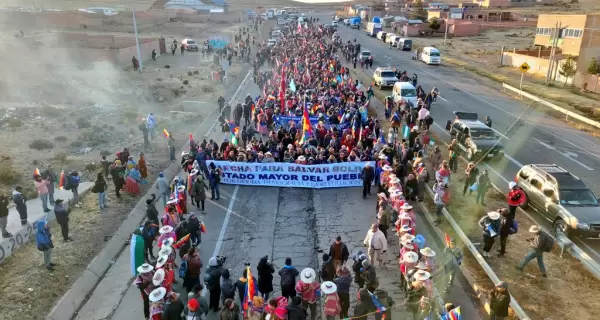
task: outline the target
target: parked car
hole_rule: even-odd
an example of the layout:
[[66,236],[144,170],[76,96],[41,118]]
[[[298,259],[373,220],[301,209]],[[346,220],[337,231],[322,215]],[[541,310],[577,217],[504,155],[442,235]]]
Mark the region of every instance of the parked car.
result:
[[563,233],[569,237],[600,238],[600,205],[596,197],[583,181],[566,170],[554,164],[530,164],[522,167],[515,178],[517,184],[526,193],[526,201],[521,207],[526,208],[532,208],[552,223],[554,234]]
[[183,46],[185,50],[190,51],[196,51],[196,53],[199,49],[197,42],[193,39],[189,38],[186,38],[182,40],[181,45]]
[[448,130],[452,139],[457,139],[459,146],[463,150],[468,161],[473,161],[485,159],[496,159],[504,157],[504,146],[500,143],[499,138],[492,129],[479,120],[477,113],[459,112],[454,112],[456,117],[454,121],[448,120],[446,124],[446,130]]

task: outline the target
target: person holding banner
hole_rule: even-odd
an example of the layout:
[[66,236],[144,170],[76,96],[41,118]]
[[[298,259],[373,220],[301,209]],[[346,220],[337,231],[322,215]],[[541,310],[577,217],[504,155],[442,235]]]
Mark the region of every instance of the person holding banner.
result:
[[498,234],[500,226],[500,214],[496,211],[489,212],[479,220],[478,224],[482,229],[484,245],[482,255],[485,257],[491,257],[490,252],[493,245]]

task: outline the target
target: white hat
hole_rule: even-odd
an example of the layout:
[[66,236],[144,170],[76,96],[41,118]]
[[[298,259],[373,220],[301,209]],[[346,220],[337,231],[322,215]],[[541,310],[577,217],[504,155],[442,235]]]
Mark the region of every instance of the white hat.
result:
[[190,175],[193,175],[191,176],[196,175],[197,175],[199,171],[197,169],[193,169],[190,173]]
[[150,293],[149,298],[149,300],[152,302],[157,302],[161,300],[165,297],[166,293],[166,289],[162,287],[160,287],[155,289]]
[[411,242],[407,241],[403,241],[402,243],[401,241],[402,246],[408,249],[413,250],[414,250],[414,244]]
[[186,151],[182,151],[181,156],[187,155],[190,154]]
[[173,232],[173,230],[174,230],[172,226],[167,225],[162,227],[161,227],[159,231],[159,234],[164,234]]
[[167,200],[167,204],[175,204],[179,201],[177,200],[179,199],[174,198],[170,199],[168,202]]
[[174,238],[173,237],[169,237],[169,238],[163,240],[162,242],[162,246],[167,247],[168,247],[172,246],[174,242]]
[[181,185],[183,186],[178,186],[177,188],[177,192],[178,191],[180,192],[185,191],[185,186]]
[[149,264],[147,263],[145,263],[143,264],[137,268],[138,274],[139,272],[141,274],[150,272],[155,269]]
[[431,275],[429,272],[422,270],[418,270],[414,275],[415,280],[422,281],[427,280],[429,279]]
[[396,177],[392,177],[390,180],[390,184],[391,183],[397,184],[401,182],[401,180],[400,179]]
[[406,203],[400,208],[403,210],[407,210],[405,211],[412,210],[413,208],[410,204]]
[[303,156],[299,156],[298,159],[300,161],[306,161],[306,158]]
[[306,284],[309,284],[314,282],[316,278],[316,273],[314,269],[310,268],[306,268],[302,270],[301,275],[301,281]]
[[529,229],[528,231],[531,233],[537,234],[538,233],[542,230],[541,229],[540,227],[536,225],[532,225]]
[[377,196],[381,198],[387,199],[387,197],[385,193],[381,192],[382,193],[378,193]]
[[491,211],[487,213],[488,217],[493,220],[498,220],[500,218],[500,214],[496,211]]
[[381,168],[385,171],[391,171],[393,170],[390,166],[386,164],[387,165],[385,165]]
[[159,256],[159,257],[156,262],[156,268],[160,268],[164,266],[168,260],[168,256]]
[[512,181],[510,182],[509,183],[509,188],[512,189],[517,186],[517,183],[513,181]]
[[409,242],[409,243],[413,241],[414,241],[415,238],[416,237],[410,234],[406,234],[404,235],[400,238],[401,243],[402,242]]
[[[159,250],[158,255],[160,256],[164,256],[168,257],[171,253],[172,255],[173,249],[169,246],[165,245],[165,243],[163,243],[163,245],[161,249]],[[168,238],[171,239],[173,238]]]
[[330,281],[326,281],[322,283],[320,289],[321,287],[321,292],[326,295],[328,294],[332,294],[336,292],[337,292],[337,288],[336,284]]
[[415,266],[418,270],[419,269],[423,270],[428,269],[427,265],[424,265],[426,264],[422,261],[421,261]]
[[414,263],[418,261],[418,255],[416,252],[408,251],[407,253],[406,251],[402,257],[402,261],[406,263]]
[[410,220],[413,218],[410,215],[405,212],[403,212],[399,217],[399,219],[404,220]]
[[380,154],[378,158],[381,160],[387,160],[387,156],[383,154]]
[[423,255],[427,257],[435,257],[436,255],[435,251],[428,247],[426,247],[422,249],[421,248],[420,253]]
[[156,286],[160,286],[163,282],[165,278],[165,273],[164,269],[158,269],[155,273],[152,279],[153,285]]

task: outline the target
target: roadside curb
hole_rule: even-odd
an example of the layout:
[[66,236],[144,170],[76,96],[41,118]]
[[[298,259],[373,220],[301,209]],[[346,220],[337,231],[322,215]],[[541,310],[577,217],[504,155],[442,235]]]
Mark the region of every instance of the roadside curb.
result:
[[[47,320],[61,320],[74,319],[80,310],[90,298],[97,286],[113,265],[113,263],[118,257],[128,246],[123,239],[129,239],[134,229],[138,227],[146,217],[146,200],[151,194],[156,193],[156,180],[131,211],[126,219],[100,252],[90,263],[72,286],[61,298],[55,305],[46,317]],[[180,164],[176,161],[163,170],[166,181],[171,181],[181,170]],[[212,119],[208,122],[210,115],[199,124],[192,135],[199,136],[203,134],[202,130],[216,120]],[[234,88],[241,88],[247,78],[246,76],[239,84],[231,83],[230,87],[226,88],[226,92]],[[189,142],[185,141],[180,150],[189,150]],[[118,293],[122,297],[127,291],[127,286],[123,291]],[[214,108],[217,108],[215,103]]]

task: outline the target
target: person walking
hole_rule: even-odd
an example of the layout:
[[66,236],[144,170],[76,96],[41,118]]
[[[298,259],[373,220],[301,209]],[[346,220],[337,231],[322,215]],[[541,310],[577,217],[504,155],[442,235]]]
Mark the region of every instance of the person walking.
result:
[[163,206],[166,206],[167,200],[168,202],[170,188],[168,183],[165,178],[163,172],[160,172],[156,183],[156,189],[158,189],[159,193],[159,197],[162,198],[163,202]]
[[[124,187],[125,181],[125,165],[122,164],[121,160],[115,160],[114,164],[112,165],[111,166],[110,173],[115,189],[115,194],[117,198],[120,198],[120,190]],[[165,204],[166,206],[166,201]]]
[[300,276],[300,280],[296,284],[295,289],[296,291],[302,299],[302,306],[304,310],[310,309],[311,320],[317,320],[317,307],[316,303],[318,296],[317,292],[320,288],[320,283],[316,281],[316,272],[311,268],[306,268],[301,271]]
[[278,273],[280,277],[281,295],[286,298],[290,299],[296,296],[296,292],[294,287],[296,283],[296,278],[299,274],[299,272],[292,264],[292,258],[286,257],[284,266],[280,269]]
[[175,292],[171,292],[167,294],[166,300],[162,314],[161,320],[181,320],[181,314],[184,310],[184,306],[180,299],[180,295]]
[[388,246],[387,241],[383,232],[379,229],[377,224],[372,224],[371,229],[368,231],[363,243],[368,249],[368,257],[370,262],[374,265],[377,260],[382,267],[383,263],[383,254],[385,254]]
[[34,184],[37,191],[39,197],[42,202],[43,212],[48,212],[52,211],[48,208],[48,193],[49,193],[48,189],[49,181],[48,179],[44,180],[41,176],[35,174],[34,179]]
[[370,162],[367,162],[362,170],[363,190],[363,199],[364,199],[369,195],[371,194],[371,185],[373,182],[375,178],[375,172],[373,167],[371,167]]
[[205,190],[208,190],[208,186],[207,186],[203,175],[197,172],[196,178],[191,189],[191,193],[196,203],[197,208],[204,212],[205,210],[205,205],[206,195]]
[[485,257],[491,257],[490,253],[489,253],[494,243],[499,230],[500,224],[500,214],[495,211],[491,211],[481,218],[478,223],[479,227],[482,229],[484,246],[482,255]]
[[65,206],[63,199],[56,199],[54,210],[57,223],[59,224],[63,238],[64,242],[72,242],[73,240],[69,235],[69,217],[70,209]]
[[268,301],[270,293],[273,292],[273,274],[275,271],[273,265],[269,261],[268,256],[263,256],[259,261],[257,266],[258,278],[258,282],[257,286],[258,290],[265,301]]
[[7,231],[7,227],[9,210],[8,208],[9,202],[8,196],[4,194],[0,194],[0,229],[3,238],[8,238],[12,237],[12,234]]
[[491,183],[490,180],[487,169],[484,169],[479,175],[477,178],[477,185],[476,204],[480,204],[484,206],[485,206],[485,195],[486,195]]
[[349,251],[345,243],[341,242],[342,238],[338,235],[335,240],[331,245],[329,251],[329,256],[333,259],[333,263],[336,271],[343,265],[345,264],[349,257]]
[[543,255],[546,252],[550,252],[554,245],[554,241],[552,237],[545,232],[537,225],[532,225],[528,231],[534,235],[534,239],[527,239],[531,247],[530,251],[516,267],[517,270],[522,271],[527,264],[533,259],[537,259],[538,264],[542,277],[547,277],[546,269],[544,264]]
[[347,266],[343,265],[338,269],[337,275],[333,282],[337,285],[337,293],[340,299],[341,310],[339,314],[340,319],[344,319],[348,318],[348,311],[350,307],[350,291],[352,283],[352,278],[350,270]]
[[436,219],[433,223],[437,225],[441,224],[442,220],[441,218],[443,214],[443,209],[448,205],[449,199],[449,194],[448,185],[443,182],[436,182],[433,187],[434,198],[433,200],[436,207]]
[[44,259],[44,263],[46,267],[49,271],[53,271],[56,264],[52,263],[51,258],[51,253],[54,246],[52,240],[52,236],[47,220],[43,219],[39,220],[35,223],[36,237],[36,245],[38,250],[43,252]]
[[463,188],[463,196],[466,195],[467,189],[469,192],[470,196],[472,191],[471,186],[476,183],[477,178],[479,174],[479,171],[474,162],[469,162],[466,169],[465,170],[465,180]]
[[223,272],[223,267],[219,262],[216,257],[211,257],[209,260],[208,266],[204,276],[204,281],[208,290],[210,295],[209,302],[209,309],[216,313],[219,309],[219,302],[221,293],[220,284],[220,279]]
[[363,260],[362,263],[362,271],[361,276],[363,277],[365,285],[369,292],[374,292],[374,291],[379,285],[378,279],[375,267],[368,261],[370,260]]
[[73,196],[72,202],[74,203],[77,208],[81,207],[81,203],[79,200],[78,188],[80,183],[80,177],[78,172],[76,171],[72,171],[68,178],[69,179],[69,183]]
[[337,285],[330,281],[326,281],[321,284],[320,290],[321,288],[321,293],[325,296],[324,301],[324,308],[323,312],[326,320],[336,320],[337,316],[341,313],[341,306],[340,299],[337,293]]
[[143,145],[144,151],[148,151],[149,145],[150,147],[149,136],[149,130],[146,123],[146,119],[144,117],[140,123],[138,127],[141,132],[142,132],[143,138]]
[[228,269],[225,269],[222,274],[220,282],[221,290],[221,302],[224,306],[226,300],[230,299],[233,300],[235,299],[235,287],[233,282],[230,278],[230,273]]
[[509,306],[511,301],[511,297],[508,291],[508,283],[504,281],[501,281],[496,284],[494,289],[491,290],[490,295],[490,320],[502,320],[509,316]]
[[509,191],[506,196],[509,207],[509,211],[513,220],[515,218],[516,210],[520,205],[524,204],[526,200],[526,196],[524,192],[521,188],[517,186],[516,182],[512,181],[509,184]]
[[105,208],[107,184],[105,178],[104,173],[100,171],[97,175],[92,191],[93,192],[98,194],[98,199],[99,209],[102,210]]
[[[26,197],[22,194],[23,190],[24,189],[20,186],[16,186],[12,193],[12,196],[13,202],[16,206],[17,211],[20,217],[21,226],[22,225],[27,225],[28,223],[28,219],[27,206],[26,201],[27,201]],[[43,211],[47,212],[46,210]]]
[[498,250],[499,254],[498,255],[499,257],[503,256],[506,252],[506,247],[508,236],[512,234],[513,230],[512,231],[513,223],[513,219],[508,209],[504,208],[498,210],[501,216],[500,221],[499,233],[500,243],[500,249]]
[[387,232],[390,227],[391,223],[391,214],[387,207],[388,206],[381,206],[377,215],[378,221],[378,228],[383,234],[386,240],[388,239],[387,236]]
[[210,177],[209,182],[210,180],[211,196],[211,200],[219,200],[220,195],[219,191],[219,187],[221,179],[222,172],[221,169],[216,167],[214,163],[210,163],[209,168],[210,166]]

